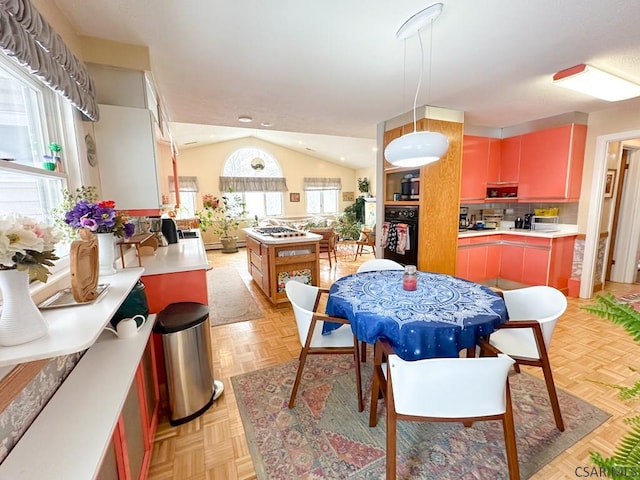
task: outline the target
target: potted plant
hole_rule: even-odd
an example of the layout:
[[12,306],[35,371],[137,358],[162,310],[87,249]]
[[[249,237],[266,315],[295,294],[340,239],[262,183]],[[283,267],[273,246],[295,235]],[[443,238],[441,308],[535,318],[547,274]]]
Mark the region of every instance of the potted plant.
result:
[[358,183],[358,188],[360,193],[365,194],[365,196],[368,196],[370,185],[369,180],[365,177],[357,179]]
[[206,201],[211,199],[211,195],[203,195],[203,203],[204,207],[195,214],[200,223],[199,227],[203,232],[210,228],[216,234],[220,235],[220,239],[223,253],[234,253],[238,251],[237,244],[237,236],[230,234],[239,228],[240,222],[246,214],[245,205],[236,195],[229,195],[234,192],[229,191],[228,194],[223,196],[220,203],[216,197],[214,201]]
[[356,209],[354,208],[355,204],[345,208],[342,214],[338,216],[336,224],[334,229],[341,240],[358,240],[359,238],[362,227],[362,223],[358,221]]
[[60,161],[60,154],[62,147],[56,143],[52,142],[48,144],[49,154],[44,155],[45,160],[42,165],[46,169],[52,171],[56,170],[58,162]]
[[[630,466],[637,466],[640,460],[640,416],[635,416],[624,421],[629,426],[629,430],[621,441],[613,455],[607,458],[603,457],[601,453],[593,451],[590,452],[591,461],[600,468],[611,473],[611,478],[616,479],[628,478],[625,473]],[[611,294],[596,297],[596,304],[581,307],[587,311],[624,328],[636,342],[640,342],[640,312],[635,310],[631,305],[620,302]],[[618,396],[623,400],[637,399],[640,395],[640,381],[629,387],[618,385],[609,385],[619,391]]]

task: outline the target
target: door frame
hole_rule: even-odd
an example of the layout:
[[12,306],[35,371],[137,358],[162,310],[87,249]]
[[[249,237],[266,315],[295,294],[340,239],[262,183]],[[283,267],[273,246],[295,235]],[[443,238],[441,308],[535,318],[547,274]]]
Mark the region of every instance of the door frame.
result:
[[580,288],[580,298],[592,298],[594,289],[594,279],[596,268],[598,246],[604,198],[607,162],[607,147],[609,142],[614,141],[622,142],[640,138],[640,130],[634,130],[603,135],[596,137],[596,144],[593,164],[591,190],[589,201],[589,213],[587,221]]

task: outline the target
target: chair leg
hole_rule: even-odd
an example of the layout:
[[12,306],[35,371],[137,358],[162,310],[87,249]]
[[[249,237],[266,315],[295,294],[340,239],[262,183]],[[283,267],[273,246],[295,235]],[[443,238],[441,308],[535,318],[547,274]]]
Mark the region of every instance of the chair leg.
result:
[[377,424],[377,411],[378,401],[382,392],[384,394],[383,390],[384,386],[383,381],[384,377],[381,366],[382,360],[382,351],[377,342],[374,346],[374,360],[371,395],[370,402],[370,413],[369,426],[374,428]]
[[387,408],[387,421],[386,444],[386,480],[396,480],[396,457],[397,453],[396,448],[396,426],[397,420],[395,410]]
[[556,425],[559,431],[563,431],[565,429],[561,413],[557,394],[548,357],[546,355],[541,359],[543,372],[545,380]]
[[510,480],[520,480],[519,469],[514,422],[511,399],[509,386],[507,382],[506,397],[506,409],[503,421],[503,427],[505,439],[506,453],[509,476]]
[[306,358],[308,353],[307,349],[304,346],[301,350],[299,358],[299,364],[291,394],[290,399],[288,404],[288,408],[294,408],[295,400],[302,375],[304,367],[306,362]]
[[356,374],[357,387],[358,403],[358,412],[362,412],[364,409],[362,390],[361,373],[361,369],[359,357],[359,343],[357,337],[354,335],[353,337],[354,347],[353,351]]
[[367,349],[367,343],[363,341],[362,343],[361,341],[361,356],[360,360],[362,363],[366,363]]

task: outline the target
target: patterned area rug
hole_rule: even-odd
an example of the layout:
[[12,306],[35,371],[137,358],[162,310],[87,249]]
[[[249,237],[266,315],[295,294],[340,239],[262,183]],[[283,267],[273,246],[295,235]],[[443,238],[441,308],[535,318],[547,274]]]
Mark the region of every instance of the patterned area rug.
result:
[[[287,405],[298,362],[294,361],[231,378],[258,479],[380,479],[385,477],[385,409],[380,403],[378,427],[368,428],[368,404],[362,413],[357,413],[355,377],[352,360],[347,355],[309,356],[294,409],[288,410]],[[477,422],[470,429],[453,423],[398,422],[398,479],[503,479],[508,478],[501,422]],[[544,382],[526,373],[513,374],[510,379],[513,401],[521,478],[526,479],[556,456],[594,429],[609,417],[605,412],[561,390],[558,394],[566,429],[563,433],[556,429]],[[371,366],[369,362],[363,369],[363,386],[369,397]],[[461,394],[474,394],[461,387]]]
[[211,327],[232,323],[262,318],[263,312],[250,293],[238,272],[235,268],[213,268],[207,272],[208,297]]
[[626,303],[632,306],[635,310],[640,311],[640,293],[631,293],[633,294],[629,294],[619,297],[616,298],[617,301],[622,303]]

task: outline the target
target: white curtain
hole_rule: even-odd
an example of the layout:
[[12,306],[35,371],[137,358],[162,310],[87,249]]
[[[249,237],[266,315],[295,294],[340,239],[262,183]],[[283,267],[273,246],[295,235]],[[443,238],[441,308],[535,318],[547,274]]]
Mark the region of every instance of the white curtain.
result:
[[219,181],[219,188],[220,192],[226,192],[231,191],[240,193],[245,192],[284,192],[288,191],[285,178],[281,177],[234,177],[220,176]]
[[305,177],[303,183],[303,190],[307,191],[330,190],[341,190],[341,179],[339,178],[323,177],[325,178],[311,177]]

